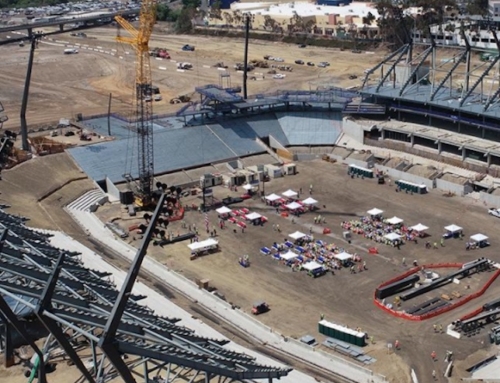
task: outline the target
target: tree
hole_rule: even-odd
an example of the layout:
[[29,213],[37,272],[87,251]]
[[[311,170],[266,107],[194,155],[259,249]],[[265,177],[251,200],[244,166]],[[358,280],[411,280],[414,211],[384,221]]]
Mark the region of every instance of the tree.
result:
[[472,0],[468,2],[466,9],[469,14],[473,15],[477,15],[486,16],[489,12],[489,7],[488,0]]
[[216,0],[212,5],[210,8],[209,15],[210,18],[215,19],[222,20],[221,5],[221,4],[220,0]]
[[175,25],[175,31],[178,33],[188,33],[192,31],[193,27],[192,22],[192,18],[194,14],[194,9],[189,7],[184,7],[180,12]]
[[228,12],[224,12],[223,15],[225,22],[227,26],[232,26],[234,22],[233,14],[232,16],[231,13]]
[[275,19],[271,18],[271,16],[267,15],[265,15],[264,18],[264,26],[266,29],[270,27],[271,31],[275,31],[277,26],[277,23]]

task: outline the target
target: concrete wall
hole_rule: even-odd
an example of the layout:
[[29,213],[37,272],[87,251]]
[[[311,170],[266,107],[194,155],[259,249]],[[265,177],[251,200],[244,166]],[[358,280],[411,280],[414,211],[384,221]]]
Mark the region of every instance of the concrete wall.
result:
[[106,183],[107,193],[114,199],[118,201],[120,200],[120,194],[119,190],[111,181],[107,176],[106,178]]
[[500,208],[500,196],[487,193],[483,192],[479,192],[480,201],[485,204],[487,208]]
[[472,187],[469,185],[462,185],[451,182],[444,180],[438,178],[438,179],[434,180],[436,181],[436,187],[441,190],[447,192],[451,192],[459,196],[463,196],[471,192],[472,192]]
[[286,150],[286,148],[277,140],[271,135],[268,136],[269,140],[269,143],[271,148]]
[[295,153],[293,156],[293,160],[296,161],[309,161],[322,158],[323,154],[307,153]]
[[423,184],[427,186],[428,190],[435,188],[434,181],[423,177],[408,173],[388,167],[377,164],[375,164],[374,168],[387,174],[396,181],[401,180],[413,183],[419,185]]
[[369,163],[368,163],[365,161],[355,159],[351,159],[348,157],[343,160],[341,160],[342,162],[348,165],[354,165],[365,168],[370,168]]
[[343,119],[342,128],[343,132],[357,141],[361,143],[363,142],[364,136],[365,127],[357,123],[350,118],[348,117],[347,117]]

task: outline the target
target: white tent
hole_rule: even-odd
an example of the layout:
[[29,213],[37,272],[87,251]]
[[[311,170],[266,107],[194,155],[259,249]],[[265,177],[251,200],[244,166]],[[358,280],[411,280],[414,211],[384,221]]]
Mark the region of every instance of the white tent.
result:
[[265,197],[266,199],[267,200],[273,202],[282,198],[278,195],[273,193]]
[[199,251],[211,249],[216,248],[217,244],[218,246],[218,241],[212,238],[199,242],[195,242],[191,244],[187,245],[190,250],[195,251]]
[[385,235],[384,238],[385,238],[392,242],[398,240],[402,238],[402,236],[393,232]]
[[246,219],[250,221],[253,221],[258,219],[262,217],[259,213],[253,212],[246,215],[245,216]]
[[293,233],[288,236],[292,238],[292,239],[296,240],[306,237],[307,235],[299,231],[297,231]]
[[311,197],[309,197],[301,202],[304,204],[307,205],[313,205],[318,203],[318,201]]
[[254,189],[253,188],[253,186],[249,184],[245,184],[244,186],[243,184],[243,189],[248,190]]
[[371,216],[378,216],[382,214],[383,212],[384,211],[377,208],[373,208],[373,209],[367,211],[367,213]]
[[285,260],[287,261],[295,259],[298,257],[298,254],[295,253],[291,251],[286,252],[288,253],[282,254],[281,253],[280,258]]
[[392,225],[395,225],[400,224],[404,222],[404,220],[398,217],[395,216],[387,220],[388,223]]
[[297,196],[298,194],[298,193],[290,189],[289,189],[281,194],[288,198],[293,198]]
[[471,236],[470,235],[470,239],[473,241],[478,243],[483,242],[488,240],[488,237],[482,234],[479,233]]
[[419,232],[424,232],[430,228],[420,223],[414,226],[410,227],[410,229]]
[[224,206],[215,210],[219,214],[227,214],[231,212],[231,209],[227,208],[229,207]]
[[323,267],[322,265],[315,261],[311,261],[306,263],[302,266],[305,270],[309,271],[313,271]]
[[284,206],[288,209],[291,210],[296,210],[302,207],[302,205],[300,205],[300,204],[296,202],[291,202],[293,203],[290,203]]
[[352,259],[353,256],[350,254],[346,252],[341,252],[343,253],[336,254],[335,253],[334,258],[338,260],[343,261],[350,259]]
[[463,228],[454,224],[448,226],[446,226],[445,229],[446,230],[452,233],[456,233],[462,231],[463,229]]

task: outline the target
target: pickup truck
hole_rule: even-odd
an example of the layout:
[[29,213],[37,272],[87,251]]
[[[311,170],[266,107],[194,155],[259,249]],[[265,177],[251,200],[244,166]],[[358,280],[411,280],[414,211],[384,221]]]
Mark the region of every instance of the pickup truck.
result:
[[489,208],[491,209],[488,209],[488,214],[494,216],[498,218],[500,218],[500,209],[493,208]]

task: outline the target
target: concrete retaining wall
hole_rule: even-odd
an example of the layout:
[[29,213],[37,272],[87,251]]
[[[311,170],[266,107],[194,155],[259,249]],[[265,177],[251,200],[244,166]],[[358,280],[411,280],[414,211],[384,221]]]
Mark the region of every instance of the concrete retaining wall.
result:
[[480,200],[482,202],[487,205],[488,208],[500,208],[500,196],[496,195],[489,194],[484,192],[479,192]]
[[357,141],[361,143],[363,142],[364,135],[364,131],[365,127],[359,124],[352,120],[348,117],[347,117],[343,119],[342,128],[343,132]]
[[471,192],[472,192],[472,190],[471,186],[467,185],[462,185],[451,182],[441,179],[436,179],[436,187],[441,190],[447,192],[451,192],[459,196],[463,196]]
[[106,179],[106,183],[107,193],[113,197],[115,199],[119,201],[120,199],[120,194],[119,190],[111,181],[107,176]]
[[348,157],[341,161],[344,163],[348,165],[354,165],[365,168],[369,169],[370,168],[369,164],[365,161],[363,161],[355,159],[351,159]]

